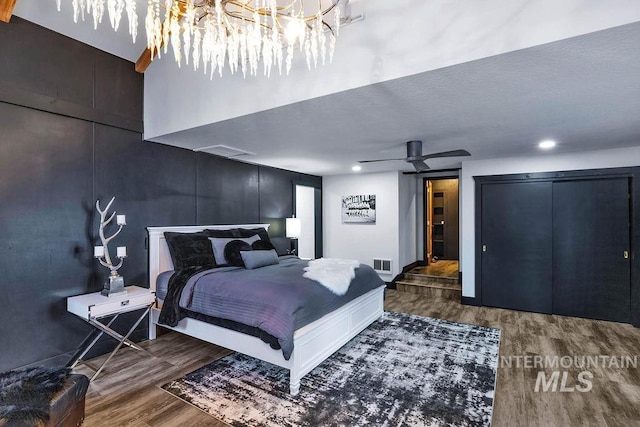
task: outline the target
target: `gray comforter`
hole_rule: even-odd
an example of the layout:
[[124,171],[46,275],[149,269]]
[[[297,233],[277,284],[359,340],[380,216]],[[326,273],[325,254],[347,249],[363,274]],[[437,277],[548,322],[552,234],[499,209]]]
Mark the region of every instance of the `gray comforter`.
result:
[[295,330],[312,322],[350,301],[368,292],[385,284],[370,266],[362,265],[355,270],[355,276],[346,294],[341,296],[336,295],[317,282],[303,277],[304,268],[309,263],[296,257],[282,257],[279,264],[259,268],[254,270],[232,267],[219,268],[198,273],[189,279],[180,297],[179,306],[185,309],[210,316],[231,320],[259,328],[277,338],[287,361],[293,352],[293,337]]

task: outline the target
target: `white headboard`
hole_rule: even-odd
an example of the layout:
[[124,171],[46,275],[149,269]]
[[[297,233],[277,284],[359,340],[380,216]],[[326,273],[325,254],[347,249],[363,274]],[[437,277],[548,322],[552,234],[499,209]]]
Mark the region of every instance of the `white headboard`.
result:
[[173,265],[168,246],[164,236],[164,232],[193,233],[205,230],[206,229],[225,230],[237,228],[263,228],[268,231],[269,224],[242,224],[240,225],[210,225],[188,226],[154,227],[147,227],[148,234],[149,276],[149,285],[152,290],[155,290],[157,276],[164,271],[173,270]]

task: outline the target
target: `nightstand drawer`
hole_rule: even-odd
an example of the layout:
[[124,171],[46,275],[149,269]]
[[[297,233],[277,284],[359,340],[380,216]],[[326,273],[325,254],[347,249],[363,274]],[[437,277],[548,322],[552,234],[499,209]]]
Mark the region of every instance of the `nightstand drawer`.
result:
[[108,297],[95,293],[71,297],[67,299],[67,310],[72,313],[85,319],[102,317],[113,314],[122,313],[138,309],[145,308],[155,301],[155,294],[149,289],[142,288],[135,286],[130,286],[125,288],[127,295]]

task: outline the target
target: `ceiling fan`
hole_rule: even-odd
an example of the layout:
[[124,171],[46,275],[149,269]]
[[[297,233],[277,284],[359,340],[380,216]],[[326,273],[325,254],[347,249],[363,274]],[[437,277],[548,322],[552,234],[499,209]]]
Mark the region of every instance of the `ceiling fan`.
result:
[[426,159],[449,157],[468,156],[472,155],[468,151],[461,149],[422,155],[422,141],[417,140],[407,142],[407,158],[389,159],[365,160],[359,161],[359,163],[365,163],[387,161],[398,160],[402,160],[413,165],[417,173],[418,172],[423,172],[429,170],[430,168],[425,162]]

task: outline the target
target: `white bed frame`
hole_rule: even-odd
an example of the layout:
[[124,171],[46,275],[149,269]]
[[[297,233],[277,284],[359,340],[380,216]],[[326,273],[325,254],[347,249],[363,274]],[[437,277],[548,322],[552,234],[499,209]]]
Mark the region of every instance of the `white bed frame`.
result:
[[[156,326],[164,327],[259,359],[290,370],[290,394],[295,395],[299,393],[300,379],[382,315],[383,309],[384,285],[369,292],[315,321],[295,331],[294,336],[294,349],[290,360],[285,360],[281,350],[274,350],[267,344],[258,338],[190,318],[184,318],[175,328],[157,324],[162,301],[158,300],[158,307],[152,309],[150,316],[149,339],[156,339]],[[192,233],[206,229],[255,228],[261,227],[268,230],[269,224],[244,224],[240,225],[223,225],[164,227],[148,227],[149,242],[149,282],[151,289],[155,291],[157,275],[165,271],[174,269],[164,236],[164,232]]]

